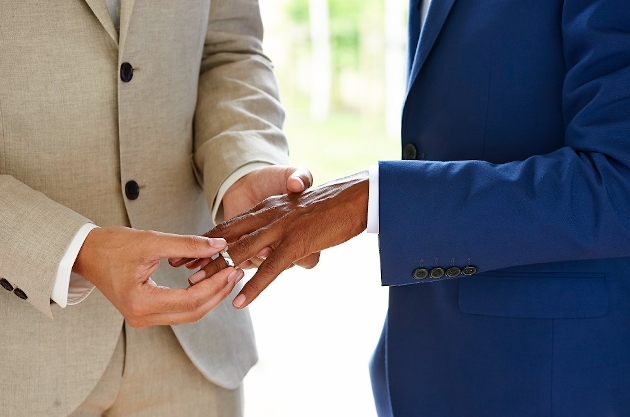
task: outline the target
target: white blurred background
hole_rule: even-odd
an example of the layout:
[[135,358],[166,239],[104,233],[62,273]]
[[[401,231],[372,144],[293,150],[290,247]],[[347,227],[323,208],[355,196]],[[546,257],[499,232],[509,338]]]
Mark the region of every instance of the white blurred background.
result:
[[379,336],[387,305],[387,289],[380,287],[376,236],[363,234],[347,244],[324,252],[319,267],[309,271],[293,268],[285,273],[252,304],[251,310],[256,330],[260,359],[245,380],[246,404],[246,417],[290,417],[353,416],[370,417],[375,415],[369,379],[368,364]]
[[[285,130],[289,139],[292,164],[310,167],[317,184],[362,170],[382,159],[399,159],[400,114],[405,82],[406,0],[260,0],[265,30],[265,51],[274,63],[287,116]],[[387,290],[381,286],[377,236],[364,233],[345,244],[325,251],[318,266],[310,271],[294,267],[280,276],[251,306],[257,337],[260,359],[245,380],[246,417],[375,416],[368,370],[368,364],[379,337],[387,307]]]

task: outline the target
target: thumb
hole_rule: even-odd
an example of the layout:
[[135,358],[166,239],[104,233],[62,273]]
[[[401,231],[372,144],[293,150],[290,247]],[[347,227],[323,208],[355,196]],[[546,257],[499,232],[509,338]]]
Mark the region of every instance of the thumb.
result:
[[287,170],[287,190],[293,193],[298,193],[302,192],[313,185],[313,178],[311,172],[307,168],[301,167],[293,167]]
[[225,239],[221,238],[209,238],[201,236],[187,235],[181,235],[162,233],[155,233],[150,246],[155,250],[151,252],[161,259],[166,258],[208,258],[217,254],[227,246]]

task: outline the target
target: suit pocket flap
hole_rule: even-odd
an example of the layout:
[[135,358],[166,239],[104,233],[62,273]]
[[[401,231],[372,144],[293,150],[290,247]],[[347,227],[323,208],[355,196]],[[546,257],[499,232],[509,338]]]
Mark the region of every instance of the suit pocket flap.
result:
[[498,275],[487,273],[460,279],[459,290],[459,308],[464,313],[481,315],[520,318],[578,318],[601,317],[607,314],[609,302],[607,283],[604,275],[554,274],[518,274]]

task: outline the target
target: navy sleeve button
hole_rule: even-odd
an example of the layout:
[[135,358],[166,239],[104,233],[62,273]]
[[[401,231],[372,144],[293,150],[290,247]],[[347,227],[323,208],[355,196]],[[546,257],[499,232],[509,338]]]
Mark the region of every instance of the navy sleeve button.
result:
[[477,268],[474,266],[467,266],[462,270],[462,274],[466,276],[469,276],[474,274],[477,272]]
[[417,157],[417,150],[414,144],[410,143],[409,143],[404,146],[403,151],[402,159],[405,160],[415,160]]
[[413,275],[412,273],[414,279],[419,280],[426,279],[429,274],[428,270],[425,268],[417,268],[413,271]]
[[444,276],[445,272],[443,268],[439,267],[437,267],[430,270],[430,277],[436,279],[438,279]]
[[445,271],[446,276],[450,278],[454,278],[460,275],[461,273],[461,269],[457,267],[454,266],[449,268]]

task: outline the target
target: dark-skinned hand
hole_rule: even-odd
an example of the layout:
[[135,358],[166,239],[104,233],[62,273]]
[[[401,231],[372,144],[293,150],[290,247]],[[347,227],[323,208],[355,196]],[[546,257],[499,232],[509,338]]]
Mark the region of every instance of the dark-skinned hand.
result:
[[[297,261],[322,250],[342,243],[357,235],[366,229],[369,182],[367,172],[362,172],[357,174],[330,182],[307,190],[300,194],[287,194],[268,198],[246,212],[218,225],[203,236],[212,237],[224,237],[229,243],[229,253],[235,264],[240,264],[263,253],[264,260],[254,275],[244,287],[232,304],[237,308],[245,308],[281,273]],[[226,262],[220,257],[202,267],[203,275],[211,276],[226,267]]]
[[[302,167],[280,166],[269,166],[255,170],[241,178],[228,189],[222,199],[223,217],[227,220],[251,208],[270,196],[294,193],[300,193],[311,186],[313,181],[310,171]],[[185,264],[188,269],[204,268],[210,262],[211,258],[193,259],[169,259],[170,265],[177,266]],[[246,260],[237,266],[244,269],[257,268],[264,260],[264,256],[269,252],[269,248],[265,248],[256,256]],[[319,252],[310,255],[302,259],[296,260],[295,265],[307,268],[313,268],[319,261]],[[189,283],[193,284],[205,278],[203,271],[191,276]]]

